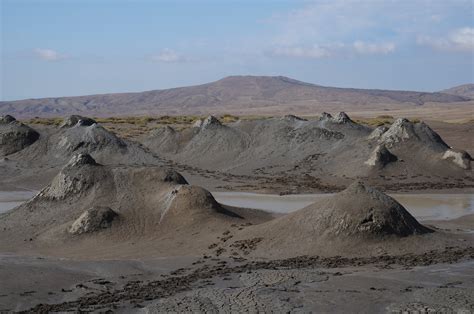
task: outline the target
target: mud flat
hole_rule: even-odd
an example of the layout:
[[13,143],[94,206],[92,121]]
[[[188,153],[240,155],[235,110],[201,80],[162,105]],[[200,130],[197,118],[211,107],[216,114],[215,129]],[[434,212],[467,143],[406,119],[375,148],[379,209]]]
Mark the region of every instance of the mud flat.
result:
[[[136,313],[189,312],[277,311],[354,312],[372,312],[387,313],[411,311],[458,312],[468,312],[474,309],[472,252],[462,252],[453,248],[446,251],[412,256],[344,259],[346,258],[314,258],[302,257],[293,259],[258,262],[245,261],[237,263],[219,257],[193,265],[192,258],[171,258],[160,260],[120,261],[72,261],[33,257],[0,256],[0,272],[5,280],[1,287],[0,304],[3,311],[26,311],[32,313],[58,311],[106,311]],[[13,278],[11,271],[24,275]]]
[[[425,199],[421,196],[389,196],[384,191],[424,190],[431,187],[466,191],[472,187],[471,156],[466,152],[450,147],[424,123],[398,119],[388,129],[361,126],[342,112],[334,116],[325,113],[317,122],[290,116],[224,125],[214,117],[203,119],[187,130],[162,129],[153,133],[144,145],[120,138],[89,117],[71,116],[58,127],[32,129],[7,116],[2,121],[7,137],[17,136],[22,145],[9,140],[0,164],[2,192],[17,186],[40,191],[26,201],[0,215],[0,310],[38,313],[95,311],[134,312],[193,311],[197,312],[286,311],[367,311],[381,312],[414,311],[468,312],[473,310],[472,262],[474,258],[472,198],[458,206],[455,194],[438,199]],[[269,211],[244,207],[242,202],[231,206],[218,201],[207,188],[216,185],[222,190],[275,192],[283,194],[313,191],[333,193],[316,197],[307,205],[299,199],[307,196],[282,196],[303,208],[294,211],[290,204],[266,203]],[[401,198],[418,197],[413,203]]]
[[[473,234],[462,229],[460,219],[435,221],[423,226],[394,199],[360,182],[356,182],[342,192],[322,198],[303,209],[275,217],[260,211],[221,205],[205,190],[190,186],[179,174],[161,169],[109,167],[98,164],[88,155],[81,154],[73,157],[52,182],[29,201],[1,216],[3,253],[0,257],[0,274],[3,279],[0,294],[1,310],[37,313],[73,311],[106,311],[148,313],[175,311],[223,312],[273,310],[302,311],[346,311],[351,308],[389,312],[410,310],[469,311],[474,308],[472,290]],[[118,215],[110,222],[102,209],[81,211],[105,197],[106,202]],[[128,201],[116,202],[114,197],[121,197],[126,189]],[[32,215],[35,211],[39,211],[44,222]],[[128,204],[141,204],[131,212]],[[155,206],[161,202],[168,203],[164,209]],[[137,187],[138,178],[144,185]]]

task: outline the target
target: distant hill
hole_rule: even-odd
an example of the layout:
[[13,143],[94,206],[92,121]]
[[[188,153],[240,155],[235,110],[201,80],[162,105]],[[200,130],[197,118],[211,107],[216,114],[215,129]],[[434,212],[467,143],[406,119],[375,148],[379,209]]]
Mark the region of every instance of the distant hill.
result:
[[440,92],[444,93],[459,96],[468,98],[473,99],[474,99],[474,84],[465,84],[463,85],[456,86],[442,91]]
[[0,102],[0,115],[9,114],[22,118],[38,116],[42,117],[75,114],[82,114],[93,116],[164,114],[201,114],[214,113],[257,114],[262,112],[276,114],[290,112],[302,114],[315,113],[322,108],[350,107],[367,108],[381,108],[381,105],[391,108],[399,106],[418,106],[428,103],[450,103],[467,101],[466,97],[441,93],[343,88],[328,87],[311,84],[280,76],[276,77],[262,76],[230,76],[214,82],[195,86],[131,93],[122,93],[69,97],[33,99]]

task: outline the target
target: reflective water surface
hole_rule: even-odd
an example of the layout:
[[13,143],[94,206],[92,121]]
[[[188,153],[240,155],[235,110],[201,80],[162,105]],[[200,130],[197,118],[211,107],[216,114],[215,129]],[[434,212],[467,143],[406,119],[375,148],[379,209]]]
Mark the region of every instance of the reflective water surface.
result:
[[[392,194],[390,195],[403,205],[412,215],[421,220],[436,220],[453,219],[470,214],[474,214],[474,194]],[[272,195],[238,192],[214,192],[212,193],[218,202],[232,206],[250,208],[254,208],[277,213],[288,213],[305,207],[322,198],[327,197],[332,194],[314,194],[292,195]]]
[[[436,220],[453,219],[470,214],[474,214],[474,194],[390,194],[400,203],[413,215],[420,220]],[[320,199],[332,195],[330,194],[312,194],[290,195],[274,195],[239,192],[214,192],[212,193],[218,202],[232,206],[250,208],[254,208],[277,213],[288,213],[303,208]],[[5,212],[19,205],[32,197],[38,192],[34,191],[0,191],[0,213]]]
[[6,212],[7,211],[19,205],[33,197],[37,192],[38,191],[26,191],[22,190],[24,191],[0,191],[0,213]]

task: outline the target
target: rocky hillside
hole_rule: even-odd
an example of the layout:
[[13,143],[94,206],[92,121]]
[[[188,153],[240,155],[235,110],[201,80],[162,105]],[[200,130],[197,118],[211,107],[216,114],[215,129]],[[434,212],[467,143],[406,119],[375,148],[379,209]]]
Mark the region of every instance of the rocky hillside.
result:
[[457,86],[441,91],[443,93],[459,96],[467,98],[474,99],[474,84],[463,84],[465,85],[461,85]]
[[314,113],[319,106],[348,106],[378,108],[383,105],[392,107],[396,105],[409,106],[422,105],[426,103],[450,103],[468,101],[465,97],[440,93],[433,93],[406,91],[374,90],[328,87],[311,84],[284,77],[250,76],[231,76],[217,81],[202,85],[161,90],[148,91],[137,93],[124,93],[54,98],[32,99],[0,102],[0,114],[11,114],[21,118],[40,116],[53,116],[75,114],[85,114],[93,116],[161,114],[202,114],[215,113],[252,114],[269,111],[275,114],[282,112],[288,112],[287,108],[292,108],[292,112]]

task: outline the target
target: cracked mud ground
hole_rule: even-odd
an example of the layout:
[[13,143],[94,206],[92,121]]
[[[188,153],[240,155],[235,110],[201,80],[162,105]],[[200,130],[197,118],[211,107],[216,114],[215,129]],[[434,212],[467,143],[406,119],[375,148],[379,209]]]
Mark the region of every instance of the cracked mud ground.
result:
[[[110,273],[108,278],[88,280],[50,293],[60,294],[63,301],[52,304],[41,304],[31,307],[16,308],[31,313],[92,311],[137,312],[147,313],[170,312],[222,312],[249,311],[304,312],[317,311],[386,312],[390,313],[408,310],[443,311],[472,311],[474,307],[473,298],[474,252],[472,248],[451,248],[441,251],[432,251],[422,254],[406,254],[398,256],[383,256],[365,258],[321,257],[300,257],[282,260],[262,261],[244,261],[236,262],[228,259],[212,258],[186,261],[183,267],[170,272],[156,271],[151,271],[148,265],[148,274],[142,273],[135,264],[135,273],[118,276]],[[117,271],[124,274],[123,265]],[[3,308],[4,312],[13,309]]]

